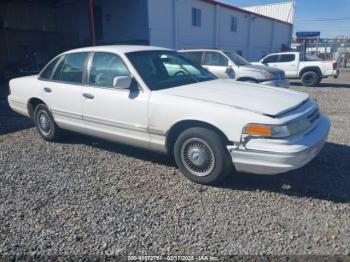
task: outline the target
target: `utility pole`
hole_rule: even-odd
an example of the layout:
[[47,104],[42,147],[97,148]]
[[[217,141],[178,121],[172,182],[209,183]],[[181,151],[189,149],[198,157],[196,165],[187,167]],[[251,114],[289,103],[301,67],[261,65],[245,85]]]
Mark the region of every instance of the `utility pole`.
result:
[[319,40],[320,37],[318,35],[316,42],[316,49],[315,54],[317,55],[318,54]]
[[95,28],[94,13],[93,4],[93,0],[87,0],[88,4],[89,18],[89,22],[90,34],[91,38],[92,46],[96,46],[96,39]]

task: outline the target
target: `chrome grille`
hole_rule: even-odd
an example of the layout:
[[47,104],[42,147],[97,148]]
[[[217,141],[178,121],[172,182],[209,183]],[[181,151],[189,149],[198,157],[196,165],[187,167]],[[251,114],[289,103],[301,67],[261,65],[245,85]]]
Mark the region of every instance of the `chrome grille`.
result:
[[307,117],[310,122],[311,123],[312,123],[317,120],[320,116],[319,110],[318,107],[315,111],[308,116]]
[[320,117],[319,109],[318,108],[315,110],[310,114],[304,118],[293,122],[289,124],[288,123],[288,128],[291,135],[293,135],[306,130],[312,127],[313,123]]

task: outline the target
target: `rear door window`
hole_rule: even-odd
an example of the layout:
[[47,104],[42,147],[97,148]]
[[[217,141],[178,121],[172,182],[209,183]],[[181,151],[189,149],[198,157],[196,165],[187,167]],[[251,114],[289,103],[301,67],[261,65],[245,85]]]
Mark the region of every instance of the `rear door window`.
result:
[[76,83],[81,84],[86,62],[88,56],[88,52],[84,52],[80,53],[76,53],[68,54],[65,58],[65,59],[60,62],[57,67],[52,80],[56,80],[71,83]]
[[205,52],[204,59],[204,65],[213,66],[227,66],[228,64],[228,59],[220,53],[218,52]]
[[202,64],[202,58],[203,52],[182,52],[181,55],[185,56],[187,58],[193,62],[194,62],[200,65]]

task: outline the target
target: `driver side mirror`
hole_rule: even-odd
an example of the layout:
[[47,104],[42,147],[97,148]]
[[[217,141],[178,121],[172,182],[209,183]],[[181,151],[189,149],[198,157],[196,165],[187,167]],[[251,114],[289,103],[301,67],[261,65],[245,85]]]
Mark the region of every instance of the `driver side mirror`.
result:
[[122,89],[130,89],[132,82],[132,78],[129,76],[118,76],[113,79],[113,87],[119,88]]
[[230,65],[226,68],[225,72],[230,78],[234,79],[235,77],[235,72],[231,65]]

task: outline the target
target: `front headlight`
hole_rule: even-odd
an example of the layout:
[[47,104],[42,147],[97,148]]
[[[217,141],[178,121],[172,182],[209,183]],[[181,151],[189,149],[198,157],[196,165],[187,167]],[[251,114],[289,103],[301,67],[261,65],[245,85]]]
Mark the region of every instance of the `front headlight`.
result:
[[254,136],[258,136],[276,138],[282,138],[287,137],[291,135],[287,126],[283,125],[282,126],[274,125],[254,124],[249,124],[245,126],[243,130],[243,134],[251,135]]
[[283,138],[295,135],[301,132],[303,132],[311,128],[314,124],[320,117],[320,112],[317,106],[316,109],[311,113],[305,117],[298,119],[294,121],[291,121],[282,125],[255,124],[247,124],[243,129],[242,134],[247,135],[264,137],[277,138]]
[[269,72],[264,72],[263,77],[265,80],[271,80],[275,79],[275,75]]

